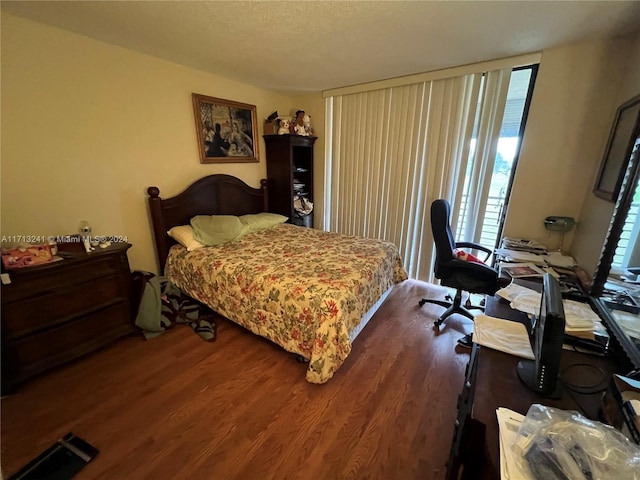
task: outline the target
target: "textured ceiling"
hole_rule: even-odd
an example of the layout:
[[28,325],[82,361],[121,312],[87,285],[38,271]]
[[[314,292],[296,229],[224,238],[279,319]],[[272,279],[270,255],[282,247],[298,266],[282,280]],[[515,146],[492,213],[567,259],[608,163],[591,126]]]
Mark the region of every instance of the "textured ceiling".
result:
[[45,1],[1,1],[3,11],[52,25],[93,38],[266,89],[292,94],[317,91],[537,51],[554,46],[592,38],[628,34],[640,29],[640,2],[602,1],[553,2],[403,1],[301,1],[291,2],[269,1],[254,2],[200,1]]

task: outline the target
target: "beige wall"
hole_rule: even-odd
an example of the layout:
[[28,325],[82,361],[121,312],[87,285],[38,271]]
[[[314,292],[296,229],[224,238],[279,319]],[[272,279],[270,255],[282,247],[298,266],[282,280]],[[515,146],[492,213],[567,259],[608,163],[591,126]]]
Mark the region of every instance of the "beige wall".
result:
[[[549,215],[572,216],[579,222],[584,197],[592,188],[593,173],[600,161],[603,144],[606,140],[611,111],[621,70],[620,57],[616,53],[616,43],[598,41],[558,47],[543,52],[523,142],[505,227],[505,235],[538,239],[552,248],[559,248],[561,234],[545,230],[543,220]],[[564,249],[570,252],[573,237],[577,229],[565,235]]]
[[[262,121],[274,110],[289,112],[294,104],[291,98],[178,65],[3,13],[2,18],[2,102],[1,235],[52,235],[76,233],[80,219],[89,220],[95,234],[127,236],[133,246],[129,255],[132,268],[156,271],[156,264],[146,204],[146,187],[158,186],[165,197],[178,193],[193,180],[212,173],[230,173],[257,187],[266,173]],[[257,105],[260,163],[203,165],[199,163],[191,96],[193,92]]]
[[[614,207],[614,203],[605,201],[595,196],[591,189],[586,193],[580,216],[580,223],[577,228],[572,252],[578,261],[590,272],[594,271],[600,256]],[[640,94],[640,33],[632,37],[621,39],[618,50],[618,61],[622,66],[622,73],[619,77],[613,101],[610,106],[606,132],[603,136],[597,164],[601,161],[617,107],[621,104],[633,97]],[[593,188],[599,168],[594,168],[592,177],[589,186]]]

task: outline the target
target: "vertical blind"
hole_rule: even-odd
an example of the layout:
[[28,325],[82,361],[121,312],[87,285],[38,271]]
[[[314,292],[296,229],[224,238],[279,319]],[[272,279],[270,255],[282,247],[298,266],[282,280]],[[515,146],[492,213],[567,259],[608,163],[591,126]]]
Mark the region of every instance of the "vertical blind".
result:
[[461,229],[464,239],[479,242],[482,231],[491,182],[506,102],[511,74],[511,69],[504,69],[485,73],[480,103],[478,110],[477,130],[473,136],[475,140],[475,148],[469,158],[468,167],[467,185],[465,186],[466,208],[464,214],[464,224]]
[[[327,136],[326,144],[324,229],[342,233],[384,239],[395,243],[399,249],[410,277],[428,281],[432,280],[432,266],[435,255],[430,225],[430,205],[436,198],[448,198],[452,204],[452,223],[457,218],[467,174],[473,175],[474,195],[481,195],[485,188],[482,171],[492,167],[483,164],[493,151],[494,158],[497,142],[491,136],[499,133],[510,72],[509,68],[490,73],[483,83],[483,72],[356,93],[328,96],[325,101]],[[471,152],[471,140],[475,133],[479,134],[475,151]],[[478,132],[473,132],[477,113],[481,113]]]

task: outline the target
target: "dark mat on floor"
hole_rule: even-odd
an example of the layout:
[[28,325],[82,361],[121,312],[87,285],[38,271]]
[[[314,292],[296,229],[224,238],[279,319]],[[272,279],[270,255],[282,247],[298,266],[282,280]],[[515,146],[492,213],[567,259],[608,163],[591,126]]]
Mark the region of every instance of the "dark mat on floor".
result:
[[74,476],[89,462],[99,453],[97,449],[85,441],[69,432],[61,439],[56,442],[50,447],[30,462],[18,472],[10,477],[9,480],[69,480]]

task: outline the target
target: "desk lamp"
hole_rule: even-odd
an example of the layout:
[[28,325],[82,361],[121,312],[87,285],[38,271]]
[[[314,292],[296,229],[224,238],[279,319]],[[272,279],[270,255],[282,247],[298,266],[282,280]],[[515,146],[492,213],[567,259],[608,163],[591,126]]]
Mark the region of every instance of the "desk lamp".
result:
[[575,224],[575,219],[571,217],[555,216],[550,216],[544,219],[545,228],[550,231],[561,232],[561,241],[558,250],[561,254],[565,235],[565,233],[571,230]]

